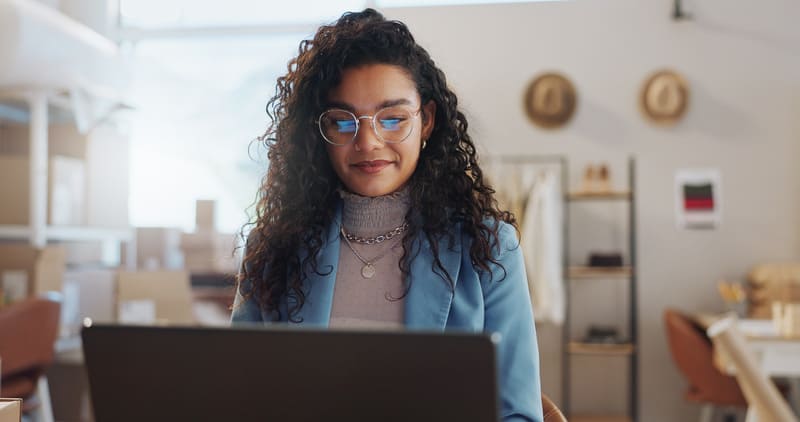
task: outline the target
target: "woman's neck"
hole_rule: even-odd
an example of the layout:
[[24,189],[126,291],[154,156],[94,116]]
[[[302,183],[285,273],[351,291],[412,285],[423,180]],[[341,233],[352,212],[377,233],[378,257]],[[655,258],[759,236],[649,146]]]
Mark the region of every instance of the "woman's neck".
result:
[[383,196],[375,197],[366,197],[341,189],[339,191],[343,201],[342,223],[344,228],[347,232],[355,235],[367,237],[380,235],[392,230],[403,224],[407,213],[410,208],[409,189],[405,187],[400,190]]

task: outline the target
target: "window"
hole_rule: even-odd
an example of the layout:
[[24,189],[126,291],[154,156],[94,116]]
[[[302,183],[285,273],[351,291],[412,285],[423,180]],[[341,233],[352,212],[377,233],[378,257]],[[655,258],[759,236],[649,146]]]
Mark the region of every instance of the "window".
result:
[[218,199],[218,230],[237,231],[246,221],[244,210],[253,202],[259,182],[266,168],[265,148],[250,144],[266,129],[269,123],[265,110],[266,101],[273,94],[275,79],[285,72],[286,64],[295,51],[302,35],[290,34],[281,36],[196,37],[185,39],[151,40],[138,42],[135,51],[136,61],[132,91],[132,100],[137,110],[131,116],[132,160],[131,189],[132,223],[137,226],[176,226],[191,230],[194,224],[194,199]]
[[[300,41],[311,36],[318,24],[332,21],[348,10],[359,10],[367,6],[384,7],[443,4],[492,3],[486,0],[345,0],[334,2],[323,0],[266,1],[255,0],[119,0],[123,44],[128,46],[134,68],[131,95],[136,110],[131,117],[131,221],[135,226],[174,226],[192,230],[194,226],[194,199],[217,199],[218,230],[230,232],[238,230],[248,219],[245,210],[254,202],[259,184],[267,166],[264,146],[250,144],[267,129],[266,101],[273,95],[276,78],[285,73],[288,60],[295,55]],[[126,41],[126,30],[138,31]]]

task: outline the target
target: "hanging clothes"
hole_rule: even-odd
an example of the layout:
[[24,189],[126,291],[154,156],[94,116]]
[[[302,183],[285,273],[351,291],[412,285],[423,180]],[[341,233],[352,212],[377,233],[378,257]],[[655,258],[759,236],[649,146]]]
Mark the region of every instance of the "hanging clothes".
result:
[[541,322],[548,321],[559,325],[564,323],[566,309],[563,273],[563,233],[562,229],[563,219],[563,198],[557,174],[551,170],[544,170],[539,173],[528,195],[521,231],[521,243],[525,260],[528,283],[536,321]]

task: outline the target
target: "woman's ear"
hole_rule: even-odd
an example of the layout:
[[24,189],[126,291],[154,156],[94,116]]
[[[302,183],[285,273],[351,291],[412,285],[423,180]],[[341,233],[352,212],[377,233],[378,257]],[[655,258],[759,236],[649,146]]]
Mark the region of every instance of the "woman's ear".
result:
[[436,104],[434,100],[429,100],[422,108],[422,125],[421,138],[426,141],[431,135],[435,124]]

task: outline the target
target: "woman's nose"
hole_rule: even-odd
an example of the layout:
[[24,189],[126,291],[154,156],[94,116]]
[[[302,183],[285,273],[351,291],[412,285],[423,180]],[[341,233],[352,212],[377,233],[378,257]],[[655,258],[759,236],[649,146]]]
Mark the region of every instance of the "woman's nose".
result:
[[382,141],[377,136],[373,124],[372,118],[368,116],[359,117],[360,125],[354,141],[357,150],[362,151],[367,151],[382,147],[383,145]]

